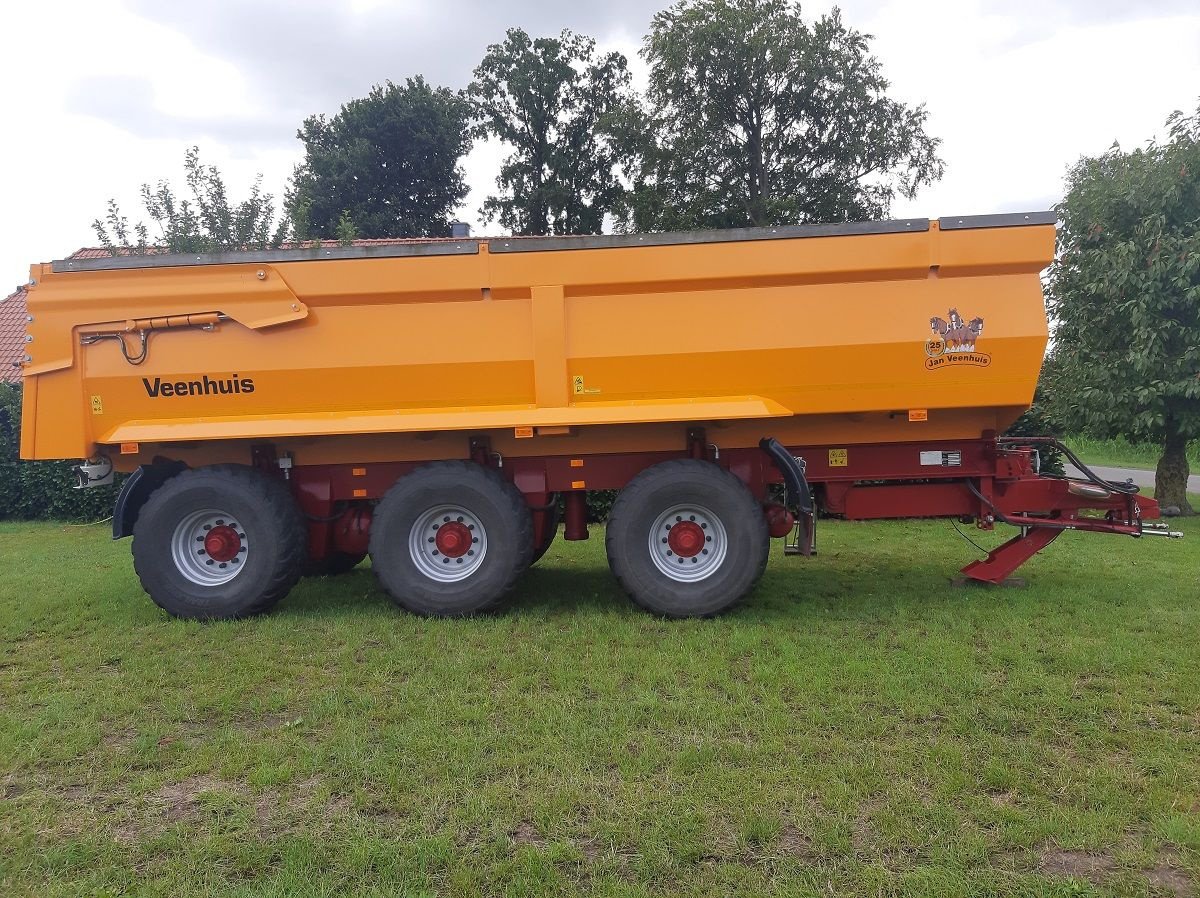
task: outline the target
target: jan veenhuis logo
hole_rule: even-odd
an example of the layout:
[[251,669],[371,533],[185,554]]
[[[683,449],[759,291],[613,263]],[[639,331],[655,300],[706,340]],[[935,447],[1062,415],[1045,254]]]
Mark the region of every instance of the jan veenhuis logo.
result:
[[925,367],[931,370],[944,367],[965,365],[987,367],[991,362],[991,355],[976,350],[977,341],[983,333],[984,319],[980,316],[965,322],[956,308],[950,308],[946,319],[935,316],[930,318],[930,333],[925,343]]

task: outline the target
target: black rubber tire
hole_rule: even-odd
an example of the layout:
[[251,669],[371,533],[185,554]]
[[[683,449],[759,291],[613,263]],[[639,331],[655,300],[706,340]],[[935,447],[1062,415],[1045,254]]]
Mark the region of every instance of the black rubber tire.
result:
[[[643,471],[618,494],[611,511],[606,532],[606,549],[611,569],[634,603],[655,614],[673,618],[709,617],[730,609],[746,595],[762,575],[768,559],[770,543],[765,515],[751,492],[738,478],[708,461],[682,460],[661,463]],[[700,503],[719,517],[727,533],[726,558],[708,578],[693,582],[680,582],[667,577],[655,565],[647,545],[649,532],[659,514],[673,504]]]
[[[181,472],[156,489],[141,509],[134,527],[132,552],[135,570],[145,591],[157,605],[178,618],[207,620],[240,618],[266,612],[284,598],[298,580],[306,552],[306,530],[302,514],[285,484],[251,468],[237,465],[218,465]],[[177,526],[186,514],[211,506],[231,513],[248,535],[251,549],[239,574],[227,583],[211,586],[199,585],[184,577],[172,559],[172,541]]]
[[306,558],[302,572],[302,576],[309,577],[338,576],[349,572],[359,565],[366,557],[366,553],[347,553],[334,550],[330,552],[322,559],[318,561],[311,558]]
[[[462,617],[495,609],[530,564],[533,552],[532,516],[519,490],[495,471],[465,460],[428,463],[398,480],[377,505],[371,527],[369,556],[381,587],[400,607],[423,616]],[[409,551],[409,534],[418,517],[434,506],[442,503],[459,505],[477,515],[487,534],[488,549],[476,572],[461,581],[449,583],[438,581],[421,572]]]
[[556,495],[555,501],[549,510],[549,527],[541,545],[535,547],[531,560],[530,565],[536,564],[545,554],[556,539],[561,516],[559,499]]

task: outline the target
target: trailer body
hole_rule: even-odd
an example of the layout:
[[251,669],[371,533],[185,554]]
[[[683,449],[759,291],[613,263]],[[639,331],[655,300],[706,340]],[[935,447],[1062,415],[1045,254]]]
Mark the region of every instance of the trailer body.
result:
[[[621,238],[509,239],[418,243],[364,250],[263,253],[247,261],[156,257],[64,262],[34,269],[26,385],[35,421],[25,432],[26,457],[87,457],[108,446],[244,439],[282,441],[333,436],[575,427],[583,439],[603,444],[611,432],[590,426],[789,418],[788,426],[829,434],[833,442],[883,442],[914,439],[913,427],[893,413],[921,407],[935,413],[920,429],[958,438],[1003,429],[1030,403],[1047,335],[1038,274],[1053,252],[1053,225],[943,228],[939,223],[916,220],[872,225]],[[930,320],[954,315],[987,324],[972,352],[929,356]],[[132,353],[138,350],[138,332],[148,335],[146,360],[132,367],[110,339],[79,345],[97,335],[123,333]]]
[[[114,535],[130,535],[151,495],[181,472],[237,464],[285,481],[305,519],[305,551],[310,561],[360,557],[371,545],[371,520],[389,491],[436,463],[454,461],[486,469],[522,498],[536,549],[552,538],[562,495],[568,539],[587,537],[583,498],[590,489],[621,489],[656,465],[688,459],[732,475],[761,506],[772,534],[796,526],[793,551],[811,553],[816,510],[856,518],[954,515],[988,526],[1033,515],[1050,539],[1064,527],[1142,534],[1154,503],[1098,481],[1085,488],[1036,476],[1037,452],[996,438],[1030,405],[1048,336],[1039,274],[1053,258],[1054,222],[1051,213],[1023,214],[691,233],[597,237],[464,239],[199,256],[151,255],[42,263],[31,270],[22,457],[92,459],[80,469],[85,483],[109,470],[137,471],[114,516]],[[1034,544],[1027,542],[967,575],[1001,580]],[[684,528],[662,542],[671,565],[681,562]],[[768,501],[771,485],[789,483],[787,504]],[[1109,513],[1102,526],[1078,514],[1087,507]],[[710,562],[699,548],[686,564],[702,572]]]

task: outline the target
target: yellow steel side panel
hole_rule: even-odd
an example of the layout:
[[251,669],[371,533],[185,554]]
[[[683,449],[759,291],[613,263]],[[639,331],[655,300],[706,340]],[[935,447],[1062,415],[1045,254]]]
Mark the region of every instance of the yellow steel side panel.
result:
[[[127,421],[103,436],[100,442],[112,444],[126,441],[165,442],[225,438],[256,438],[346,434],[507,429],[511,421],[527,421],[531,427],[560,425],[568,413],[567,409],[526,406],[499,406],[487,409],[427,411],[387,414],[263,415],[223,418],[219,420],[177,418],[168,423],[157,421]],[[787,409],[760,397],[722,397],[714,399],[700,398],[683,402],[657,400],[608,404],[594,403],[583,409],[570,410],[570,421],[580,425],[599,425],[660,422],[664,420],[728,420],[789,416]],[[525,430],[524,425],[512,429]]]
[[765,281],[818,282],[924,276],[930,263],[930,235],[925,232],[909,234],[886,234],[788,240],[769,240],[581,250],[560,250],[531,253],[490,254],[491,287],[498,292],[521,290],[531,284],[563,284],[568,295],[606,295],[618,292],[633,292],[651,285],[669,292],[673,283],[746,286]]
[[[487,303],[477,300],[473,303],[314,307],[306,320],[287,327],[258,332],[227,322],[214,331],[165,332],[154,336],[146,363],[131,369],[114,344],[98,344],[84,348],[84,371],[89,393],[103,395],[110,430],[100,436],[107,443],[118,424],[134,420],[171,426],[182,419],[213,423],[235,417],[346,415],[367,411],[382,413],[408,409],[533,404],[532,353],[528,301]],[[204,378],[224,384],[235,377],[254,381],[253,393],[204,390]],[[201,388],[182,396],[153,395],[156,385],[182,383],[186,389],[198,381]]]
[[49,265],[33,266],[27,306],[34,319],[27,330],[35,338],[30,348],[31,362],[24,370],[31,375],[71,366],[78,328],[108,323],[118,327],[136,319],[221,311],[249,328],[265,328],[304,318],[308,310],[271,266],[242,264],[176,269],[169,268],[126,271],[101,271],[54,273]]
[[[772,433],[812,443],[820,430],[831,444],[930,438],[935,432],[970,437],[1010,422],[1031,400],[1048,334],[1038,274],[1053,256],[1054,227],[1039,226],[714,243],[503,253],[482,245],[478,254],[58,273],[39,265],[29,300],[37,400],[24,423],[22,450],[37,458],[82,457],[114,444],[247,439],[308,440],[305,451],[332,461],[313,441],[323,437],[361,461],[341,439],[384,446],[388,434],[420,433],[425,446],[440,431],[488,430],[495,441],[509,440],[515,427],[571,428],[581,454],[617,444],[635,449],[693,421],[720,428],[727,445],[754,445],[764,428],[753,420],[772,417]],[[145,364],[130,366],[112,341],[80,346],[80,328],[147,317],[212,312],[229,316],[211,331],[183,328],[153,332]],[[545,452],[543,437],[522,440],[518,452]],[[907,409],[928,409],[928,424],[908,425]],[[92,414],[92,396],[99,397],[103,413]]]
[[[918,406],[935,408],[1029,404],[1046,343],[1046,322],[1037,274],[1007,276],[689,292],[685,308],[652,294],[569,299],[568,353],[570,370],[599,392],[577,397],[579,402],[709,395],[722,391],[763,394],[798,414],[896,409]],[[946,317],[954,307],[967,319],[982,317],[985,325],[976,345],[980,356],[988,356],[986,368],[968,365],[932,370],[926,367],[930,317]],[[606,329],[618,320],[638,320],[639,326],[615,339],[606,337]]]
[[27,375],[24,380],[21,457],[26,459],[81,458],[94,454],[91,450],[94,445],[88,426],[93,417],[89,400],[80,391],[80,382],[74,371],[67,369],[40,375]]
[[306,302],[312,301],[320,305],[382,305],[400,303],[455,302],[477,300],[488,283],[488,255],[483,251],[478,255],[425,256],[420,257],[292,262],[277,264],[276,268],[292,290]]
[[37,402],[39,378],[35,376],[25,376],[22,380],[22,408],[20,446],[19,450],[21,459],[35,459],[41,457],[36,454],[37,423],[40,419],[37,413]]
[[534,340],[535,378],[535,401],[538,406],[562,407],[568,404],[568,381],[565,351],[564,297],[561,286],[536,286],[531,289],[532,299],[531,311]]

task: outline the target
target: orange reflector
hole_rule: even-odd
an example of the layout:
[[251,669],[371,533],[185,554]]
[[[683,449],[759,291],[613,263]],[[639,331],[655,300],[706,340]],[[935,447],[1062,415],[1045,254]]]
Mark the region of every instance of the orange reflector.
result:
[[352,476],[366,476],[367,470],[365,467],[356,467],[352,469]]
[[571,486],[572,489],[586,489],[586,484],[584,480],[580,480],[578,481],[572,481]]
[[928,421],[928,410],[924,409],[910,409],[908,412],[908,422],[924,422]]
[[365,489],[357,488],[352,491],[352,495],[356,498],[362,498],[367,496],[367,490]]
[[134,454],[138,454],[139,450],[139,444],[136,442],[126,442],[120,444],[120,454],[125,455]]
[[555,425],[553,426],[539,426],[536,430],[538,436],[559,435],[568,435],[572,432],[570,426],[561,426]]
[[584,459],[571,459],[569,465],[573,468],[580,468],[584,466]]
[[519,439],[528,438],[532,438],[534,435],[534,428],[531,426],[526,426],[522,427],[514,427],[514,436]]

